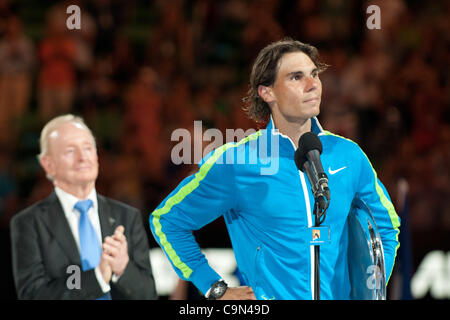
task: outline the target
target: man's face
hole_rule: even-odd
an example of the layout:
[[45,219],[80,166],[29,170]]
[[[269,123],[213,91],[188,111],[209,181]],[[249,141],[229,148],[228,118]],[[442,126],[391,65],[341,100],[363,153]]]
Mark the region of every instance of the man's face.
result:
[[49,134],[49,147],[48,154],[43,157],[42,164],[46,172],[54,178],[55,185],[60,186],[65,186],[67,188],[79,186],[83,186],[90,183],[94,183],[98,175],[98,158],[93,138],[88,130],[87,130],[80,125],[75,123],[65,123]]
[[297,122],[304,121],[319,114],[322,90],[322,85],[319,76],[319,71],[317,67],[309,57],[304,52],[294,52],[283,55],[279,62],[279,66],[277,75],[274,84],[267,88],[267,95],[262,97],[271,107],[273,116],[282,116],[287,122]]

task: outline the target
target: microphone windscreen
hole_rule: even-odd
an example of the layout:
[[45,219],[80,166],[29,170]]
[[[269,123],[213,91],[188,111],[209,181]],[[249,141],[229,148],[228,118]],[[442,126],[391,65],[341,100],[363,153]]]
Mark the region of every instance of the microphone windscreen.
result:
[[322,144],[320,140],[316,134],[312,132],[305,132],[299,139],[298,144],[298,148],[295,152],[294,156],[294,160],[298,169],[303,171],[303,166],[307,159],[307,154],[313,150],[317,150],[321,155],[322,151]]

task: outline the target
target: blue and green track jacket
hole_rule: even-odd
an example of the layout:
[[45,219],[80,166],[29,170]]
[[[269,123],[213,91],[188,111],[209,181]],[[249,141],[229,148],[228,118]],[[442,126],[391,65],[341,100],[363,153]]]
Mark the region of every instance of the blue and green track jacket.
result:
[[[305,174],[297,169],[294,160],[295,147],[290,138],[278,132],[271,118],[267,127],[252,134],[238,142],[227,143],[208,154],[199,164],[198,172],[184,179],[150,215],[149,222],[153,235],[164,251],[176,272],[182,279],[191,281],[204,295],[213,283],[222,277],[211,268],[194,238],[192,231],[200,229],[220,216],[224,216],[238,267],[246,283],[252,287],[257,299],[314,299],[314,248],[311,244],[310,228],[314,225],[313,207],[314,201],[310,184]],[[380,181],[368,158],[356,143],[322,129],[315,116],[311,121],[311,130],[317,134],[323,145],[321,160],[328,177],[331,199],[324,224],[330,227],[330,242],[321,245],[320,262],[321,299],[350,299],[349,269],[347,259],[348,237],[348,216],[352,201],[356,197],[364,201],[371,210],[381,236],[385,259],[386,279],[390,277],[399,243],[398,238],[400,222],[386,189]]]

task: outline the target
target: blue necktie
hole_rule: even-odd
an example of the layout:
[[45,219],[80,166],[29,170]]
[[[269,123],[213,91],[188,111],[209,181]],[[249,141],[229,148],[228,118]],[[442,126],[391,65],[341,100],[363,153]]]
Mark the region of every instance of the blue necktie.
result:
[[[88,199],[87,200],[79,201],[75,204],[74,208],[80,212],[79,229],[80,249],[80,253],[82,266],[82,270],[85,271],[90,270],[95,268],[99,265],[101,258],[101,247],[96,233],[90,221],[88,214],[89,209],[91,208],[93,204],[92,200]],[[97,300],[110,300],[110,293],[103,297]]]

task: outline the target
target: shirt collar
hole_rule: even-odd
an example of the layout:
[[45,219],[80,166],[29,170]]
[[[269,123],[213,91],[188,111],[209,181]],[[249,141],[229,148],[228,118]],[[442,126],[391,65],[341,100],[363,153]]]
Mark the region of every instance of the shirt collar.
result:
[[92,208],[96,209],[97,207],[97,200],[96,191],[94,187],[89,194],[86,199],[80,199],[71,194],[64,191],[60,188],[59,187],[55,187],[55,192],[59,199],[61,203],[66,216],[73,212],[74,212],[74,207],[77,202],[81,200],[83,200],[90,199],[93,203],[93,204]]

